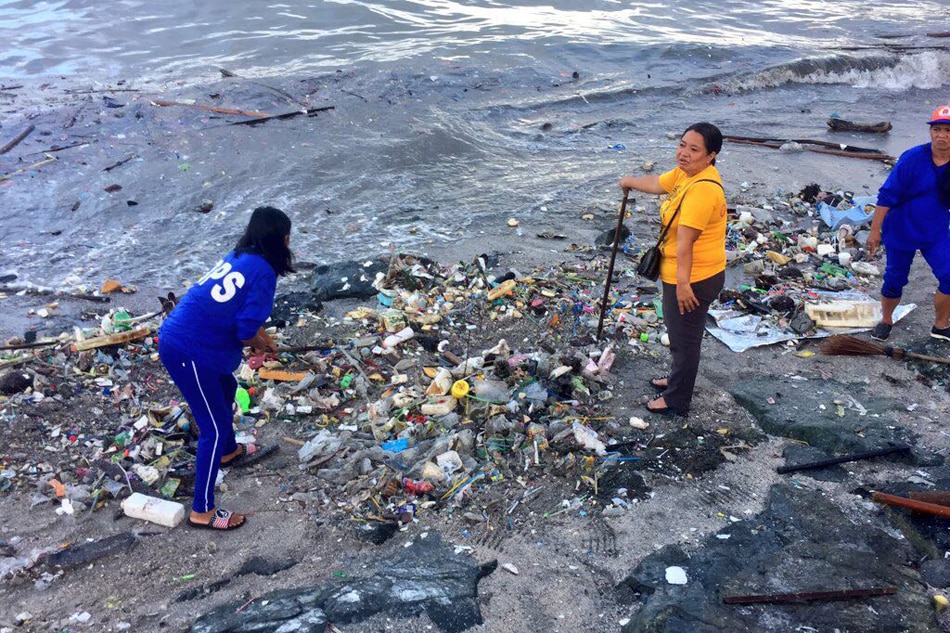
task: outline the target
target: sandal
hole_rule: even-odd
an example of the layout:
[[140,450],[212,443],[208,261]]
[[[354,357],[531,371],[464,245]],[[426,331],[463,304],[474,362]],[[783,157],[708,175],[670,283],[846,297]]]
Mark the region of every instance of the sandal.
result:
[[670,406],[654,407],[650,406],[651,402],[655,402],[655,400],[651,401],[644,402],[644,408],[651,413],[673,417],[688,417],[688,413],[680,411],[679,409]]
[[277,445],[271,445],[265,448],[260,448],[255,444],[248,443],[244,444],[238,443],[238,453],[229,460],[220,462],[220,467],[240,467],[249,466],[274,453],[278,449]]
[[238,529],[246,523],[246,516],[241,515],[243,520],[239,523],[232,525],[230,521],[232,516],[236,513],[219,508],[215,510],[215,513],[207,523],[193,521],[189,515],[187,521],[190,526],[201,529],[209,529],[223,531],[228,531]]
[[654,378],[650,380],[650,385],[654,388],[658,390],[664,390],[668,388],[668,377],[663,377],[661,378]]

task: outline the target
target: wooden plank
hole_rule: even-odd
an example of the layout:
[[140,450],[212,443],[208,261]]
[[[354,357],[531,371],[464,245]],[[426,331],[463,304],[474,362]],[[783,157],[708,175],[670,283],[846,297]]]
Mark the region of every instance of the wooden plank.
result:
[[151,327],[145,326],[140,328],[126,332],[117,333],[80,341],[72,345],[71,349],[76,352],[89,350],[107,346],[123,344],[132,341],[148,336],[151,332]]

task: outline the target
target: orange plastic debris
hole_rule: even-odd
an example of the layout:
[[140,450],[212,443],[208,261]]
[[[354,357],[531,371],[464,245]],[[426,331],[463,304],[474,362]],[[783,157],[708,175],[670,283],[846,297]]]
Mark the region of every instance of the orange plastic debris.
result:
[[66,497],[66,486],[58,480],[54,478],[48,482],[53,489],[57,498],[62,498]]

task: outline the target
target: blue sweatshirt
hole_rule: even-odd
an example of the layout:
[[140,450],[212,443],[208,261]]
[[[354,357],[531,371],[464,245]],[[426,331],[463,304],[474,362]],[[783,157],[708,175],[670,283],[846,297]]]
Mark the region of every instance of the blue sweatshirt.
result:
[[899,250],[916,250],[926,246],[945,236],[950,230],[950,211],[939,199],[938,184],[948,166],[938,167],[933,163],[931,145],[927,143],[910,149],[902,154],[885,182],[879,190],[877,201],[878,205],[889,208],[882,227],[882,240],[886,246]]
[[231,252],[189,290],[163,323],[159,336],[167,344],[194,359],[197,364],[216,368],[225,372],[233,372],[239,365],[242,357],[243,341],[252,339],[270,315],[273,306],[277,276],[265,259],[257,254],[245,253],[238,255]]

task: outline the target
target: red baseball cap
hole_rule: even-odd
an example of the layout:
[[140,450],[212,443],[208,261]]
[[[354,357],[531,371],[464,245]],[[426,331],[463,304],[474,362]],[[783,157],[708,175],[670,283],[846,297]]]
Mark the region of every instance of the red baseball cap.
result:
[[933,111],[932,118],[928,123],[929,125],[942,124],[950,125],[950,103],[939,107]]

